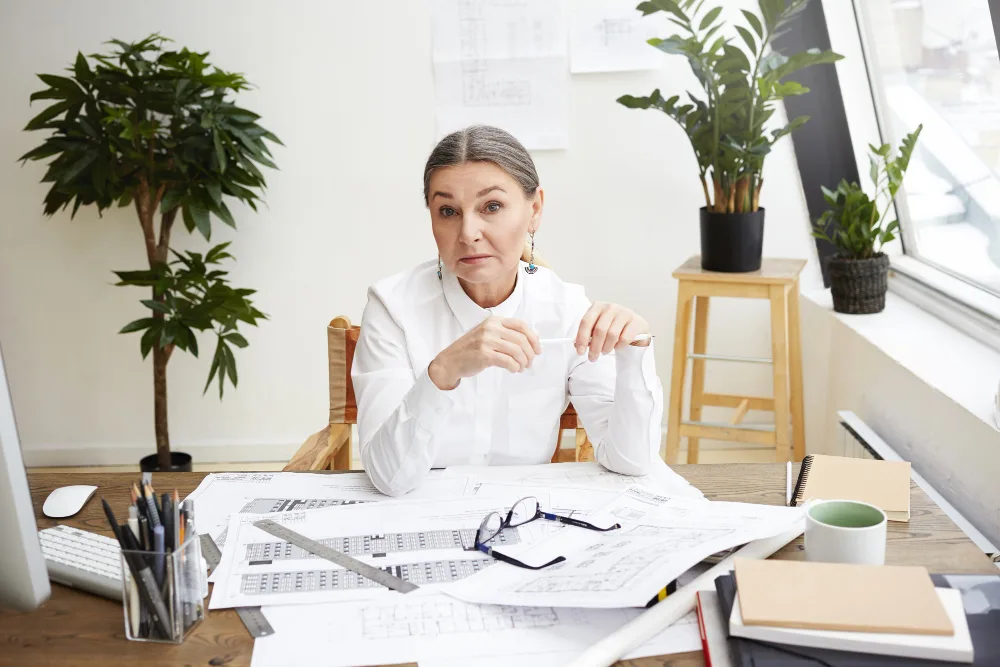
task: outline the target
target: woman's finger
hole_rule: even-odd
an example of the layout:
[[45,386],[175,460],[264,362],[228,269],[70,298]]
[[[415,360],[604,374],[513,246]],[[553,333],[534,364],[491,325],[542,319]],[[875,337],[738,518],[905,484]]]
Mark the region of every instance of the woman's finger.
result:
[[541,348],[540,341],[536,333],[528,324],[521,320],[513,318],[507,318],[502,320],[504,327],[508,329],[512,329],[519,332],[525,336],[530,343],[531,347],[535,354],[541,354]]
[[634,317],[629,320],[627,325],[623,330],[619,341],[615,349],[621,349],[624,347],[629,345],[640,333],[641,323]]
[[521,369],[517,361],[511,356],[505,353],[497,351],[493,351],[487,356],[488,365],[492,367],[504,368],[512,373],[518,373]]
[[527,359],[529,367],[536,354],[536,352],[529,338],[520,329],[503,328],[498,333],[500,339],[508,341],[517,345],[522,349]]
[[616,313],[607,333],[602,350],[602,354],[608,354],[618,346],[622,339],[622,334],[624,329],[631,321],[631,314],[623,309],[619,309]]
[[592,336],[590,344],[589,360],[592,362],[597,360],[601,353],[609,330],[616,314],[616,310],[613,306],[604,310],[593,326]]
[[[526,352],[523,346],[511,341],[503,339],[499,339],[494,342],[493,346],[495,351],[503,354],[513,359],[518,367],[512,372],[519,372],[529,365],[529,360]],[[527,351],[530,352],[530,346]]]
[[577,354],[582,355],[586,352],[587,347],[591,346],[594,326],[604,309],[606,305],[598,302],[591,305],[581,321],[576,338],[575,343]]

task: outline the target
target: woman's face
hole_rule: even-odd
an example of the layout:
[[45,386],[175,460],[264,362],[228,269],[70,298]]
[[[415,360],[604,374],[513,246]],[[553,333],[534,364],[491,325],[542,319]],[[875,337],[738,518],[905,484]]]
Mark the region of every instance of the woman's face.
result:
[[515,271],[523,250],[526,234],[538,230],[544,196],[540,187],[531,198],[526,198],[520,185],[501,168],[490,162],[468,162],[459,165],[437,169],[431,175],[429,191],[429,206],[434,237],[443,263],[458,277],[466,282],[480,284],[498,281]]

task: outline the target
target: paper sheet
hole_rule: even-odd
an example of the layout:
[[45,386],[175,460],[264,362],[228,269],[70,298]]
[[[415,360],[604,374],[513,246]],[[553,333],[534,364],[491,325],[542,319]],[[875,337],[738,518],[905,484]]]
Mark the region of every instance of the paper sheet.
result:
[[[442,500],[410,500],[350,505],[305,511],[256,515],[232,514],[229,533],[215,576],[216,582],[210,603],[210,609],[246,606],[312,603],[376,597],[395,593],[333,563],[307,553],[251,525],[265,517],[360,560],[373,564],[431,591],[494,565],[496,561],[474,548],[475,533],[486,514],[506,509],[524,494],[514,490],[507,499],[496,496]],[[549,534],[548,522],[535,521],[520,527],[504,531],[495,542],[514,555]],[[549,504],[549,496],[536,494],[540,503]]]
[[538,571],[527,570],[502,564],[482,571],[443,590],[450,595],[469,602],[531,606],[585,607],[592,608],[638,607],[647,603],[660,589],[709,555],[734,546],[781,533],[802,518],[802,508],[716,502],[658,495],[648,490],[635,487],[622,493],[616,501],[587,520],[600,525],[619,521],[621,529],[606,533],[583,530],[561,530],[523,550],[517,557],[533,562],[545,562],[561,554],[567,561]]
[[665,53],[646,43],[648,39],[654,37],[664,38],[672,31],[663,12],[644,17],[636,10],[637,0],[574,0],[570,17],[570,65],[572,73],[604,72],[659,69],[663,65]]
[[665,495],[699,498],[705,497],[701,492],[659,459],[653,463],[647,475],[635,477],[612,472],[595,462],[574,462],[538,465],[477,467],[473,466],[452,466],[441,472],[443,478],[458,477],[472,479],[482,482],[544,486],[554,485],[620,491],[635,485],[639,485]]
[[[440,594],[423,594],[419,592],[403,595],[395,593],[374,600],[300,606],[266,607],[262,610],[276,631],[272,636],[255,640],[251,667],[282,667],[293,664],[338,667],[418,662],[421,667],[495,666],[546,667],[567,662],[600,637],[607,636],[641,613],[638,609],[599,609],[533,608],[467,604]],[[700,646],[697,621],[691,613],[631,654],[631,658],[697,650]]]
[[564,0],[435,0],[432,4],[432,30],[437,138],[472,124],[491,124],[509,131],[529,149],[558,149],[568,147],[568,84],[569,80]]
[[[392,499],[377,490],[365,473],[319,474],[287,472],[244,472],[240,473],[214,473],[206,476],[199,485],[187,498],[194,500],[196,528],[198,534],[210,534],[220,547],[224,546],[230,514],[242,512],[253,514],[311,509]],[[405,498],[450,498],[459,497],[471,491],[468,478],[460,475],[450,475],[446,478],[438,471],[432,471],[423,484]]]

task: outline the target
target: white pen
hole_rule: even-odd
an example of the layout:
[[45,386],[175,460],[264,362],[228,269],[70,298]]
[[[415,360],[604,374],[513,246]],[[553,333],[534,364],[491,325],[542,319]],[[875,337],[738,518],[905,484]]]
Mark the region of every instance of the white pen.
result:
[[[575,336],[572,338],[566,337],[568,338],[545,338],[539,339],[539,343],[543,345],[550,344],[575,344],[576,340]],[[652,334],[644,333],[645,334],[640,334],[633,338],[632,342],[640,342],[649,340],[653,338]]]
[[792,474],[792,463],[789,461],[786,466],[786,506],[791,506],[791,498],[792,488],[791,484]]
[[[139,594],[137,584],[134,578],[131,579],[129,590],[129,608],[131,632],[132,636],[139,636],[140,620],[140,613]],[[128,527],[137,538],[140,535],[137,509],[135,505],[129,505],[129,516],[127,522]]]

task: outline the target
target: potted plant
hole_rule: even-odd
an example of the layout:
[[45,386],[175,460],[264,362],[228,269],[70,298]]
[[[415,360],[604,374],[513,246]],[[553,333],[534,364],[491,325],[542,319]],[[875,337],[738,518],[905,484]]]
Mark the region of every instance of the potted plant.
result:
[[704,270],[744,273],[760,269],[765,211],[759,205],[764,161],[775,142],[803,125],[809,117],[800,115],[781,127],[768,130],[767,125],[783,97],[808,93],[808,88],[786,78],[793,73],[811,65],[835,62],[843,57],[831,51],[810,50],[787,56],[771,49],[772,42],[806,6],[809,0],[759,0],[759,14],[742,9],[747,26],[735,26],[741,45],[718,33],[726,24],[720,20],[721,7],[704,7],[704,0],[652,0],[636,6],[645,15],[664,11],[681,32],[665,39],[653,38],[648,42],[666,53],[684,55],[701,86],[703,95],[687,93],[690,102],[681,103],[678,94],[665,99],[657,88],[648,97],[621,96],[617,101],[628,108],[657,109],[673,119],[685,130],[696,157],[706,204],[701,210],[701,257]]
[[[868,314],[880,312],[884,309],[889,259],[881,250],[883,245],[895,239],[898,220],[887,221],[886,216],[903,179],[922,128],[920,124],[916,130],[903,138],[897,158],[890,157],[890,147],[887,143],[877,147],[869,145],[870,176],[875,190],[875,198],[870,198],[857,183],[841,180],[835,192],[823,187],[823,195],[830,208],[823,213],[814,225],[814,236],[827,240],[836,247],[838,253],[829,259],[829,271],[834,310],[841,313]],[[878,199],[887,199],[884,209],[879,214]]]
[[172,228],[179,216],[187,230],[211,239],[213,217],[235,228],[226,200],[229,196],[255,209],[266,182],[257,164],[274,168],[266,141],[281,142],[257,123],[258,115],[236,106],[230,95],[250,87],[242,75],[223,71],[206,63],[207,53],[166,50],[168,39],[154,35],[135,43],[112,40],[116,48],[111,54],[77,55],[69,76],[38,75],[47,88],[31,95],[31,101],[48,100],[51,104],[28,123],[25,130],[50,132],[42,144],[21,157],[21,162],[53,158],[42,181],[51,184],[43,205],[47,217],[73,204],[71,218],[81,206],[95,205],[100,214],[113,206],[135,206],[149,268],[137,271],[116,271],[120,285],[149,287],[150,297],[141,301],[148,315],[124,326],[119,333],[143,332],[139,346],[143,358],[152,353],[156,454],[141,459],[142,470],[190,470],[190,455],[171,451],[168,426],[166,367],[175,349],[199,355],[197,332],[212,331],[217,340],[205,392],[216,377],[221,399],[226,378],[235,386],[238,378],[233,347],[244,348],[248,343],[238,330],[240,322],[252,325],[267,317],[255,308],[250,298],[254,290],[233,288],[220,264],[231,257],[224,242],[203,253],[171,251]]

